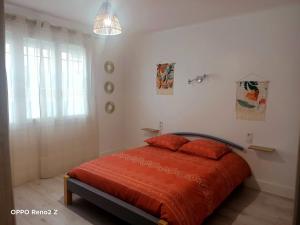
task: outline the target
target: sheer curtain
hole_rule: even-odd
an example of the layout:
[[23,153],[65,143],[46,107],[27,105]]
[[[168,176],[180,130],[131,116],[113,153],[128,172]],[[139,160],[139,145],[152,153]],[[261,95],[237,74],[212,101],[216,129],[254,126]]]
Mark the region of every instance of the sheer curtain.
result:
[[91,72],[92,38],[84,34],[53,26],[45,22],[31,21],[17,17],[6,17],[6,66],[8,78],[9,109],[10,123],[10,138],[15,185],[37,177],[45,178],[57,175],[82,162],[96,157],[98,153],[98,134],[94,90],[92,84],[93,78]]

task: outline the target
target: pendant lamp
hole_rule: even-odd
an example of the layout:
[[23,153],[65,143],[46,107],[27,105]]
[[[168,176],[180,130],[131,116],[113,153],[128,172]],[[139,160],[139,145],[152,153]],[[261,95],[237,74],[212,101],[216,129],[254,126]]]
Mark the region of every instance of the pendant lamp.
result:
[[107,0],[101,6],[96,16],[94,23],[93,31],[95,34],[102,35],[118,35],[122,33],[122,29],[118,18],[112,11],[112,7],[111,3]]

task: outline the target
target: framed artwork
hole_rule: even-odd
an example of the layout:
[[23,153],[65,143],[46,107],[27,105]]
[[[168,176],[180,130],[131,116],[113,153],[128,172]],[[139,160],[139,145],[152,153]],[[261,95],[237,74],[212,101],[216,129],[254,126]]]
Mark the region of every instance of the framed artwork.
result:
[[157,66],[156,85],[156,90],[158,95],[173,95],[174,79],[174,75],[175,63],[167,63],[163,64],[158,64]]
[[266,112],[267,102],[268,89],[269,83],[268,81],[237,81],[236,104],[236,113],[237,119],[243,120],[260,121],[264,121]]

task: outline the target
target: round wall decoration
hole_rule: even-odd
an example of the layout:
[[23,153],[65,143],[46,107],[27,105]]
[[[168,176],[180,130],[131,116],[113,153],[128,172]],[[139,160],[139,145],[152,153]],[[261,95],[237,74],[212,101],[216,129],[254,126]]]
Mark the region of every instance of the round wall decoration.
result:
[[105,83],[104,88],[105,92],[108,94],[112,94],[113,93],[115,88],[114,89],[114,84],[111,82],[109,81]]
[[105,72],[110,73],[108,74],[112,74],[114,72],[115,68],[114,63],[111,61],[106,61],[104,65],[104,68]]
[[115,111],[115,104],[112,102],[107,102],[105,105],[105,109],[106,113],[111,114]]

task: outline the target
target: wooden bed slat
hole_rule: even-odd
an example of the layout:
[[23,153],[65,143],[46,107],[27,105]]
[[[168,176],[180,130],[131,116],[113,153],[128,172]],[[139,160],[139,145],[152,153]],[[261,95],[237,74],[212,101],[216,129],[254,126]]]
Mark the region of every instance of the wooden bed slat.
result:
[[168,222],[167,222],[163,220],[159,220],[158,225],[168,225]]
[[68,189],[68,185],[67,183],[69,178],[71,178],[67,175],[65,175],[64,178],[64,203],[67,207],[67,205],[71,205],[72,203],[72,191],[71,193]]

